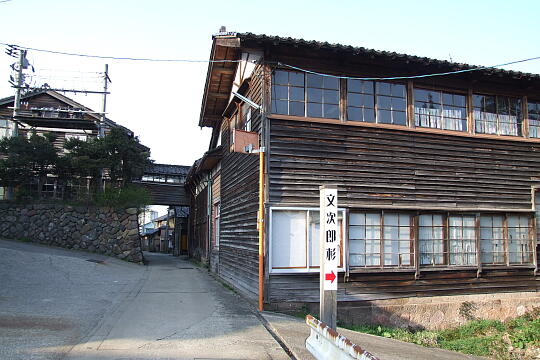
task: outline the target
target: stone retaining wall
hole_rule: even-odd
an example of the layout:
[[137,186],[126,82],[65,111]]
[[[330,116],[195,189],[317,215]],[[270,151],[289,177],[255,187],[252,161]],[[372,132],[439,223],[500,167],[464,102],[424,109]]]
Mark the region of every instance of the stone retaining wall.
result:
[[24,205],[5,203],[0,203],[0,237],[34,242],[67,248],[80,249],[112,256],[132,262],[140,263],[143,259],[138,228],[137,208],[118,209],[61,205],[48,205],[44,204]]
[[[366,324],[418,329],[443,329],[458,326],[475,319],[507,320],[520,316],[534,308],[540,307],[540,293],[532,291],[528,292],[516,292],[508,293],[421,297],[355,302],[338,302],[338,321],[348,325],[361,325]],[[319,314],[319,303],[279,303],[268,306],[269,310],[273,310],[288,313],[308,312],[312,314]]]

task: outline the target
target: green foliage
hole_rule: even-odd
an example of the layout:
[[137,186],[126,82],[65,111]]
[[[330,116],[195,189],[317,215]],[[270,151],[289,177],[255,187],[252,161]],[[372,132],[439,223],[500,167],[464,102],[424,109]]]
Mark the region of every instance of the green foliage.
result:
[[437,347],[473,355],[490,357],[503,360],[528,359],[531,350],[540,351],[540,308],[536,308],[524,315],[505,322],[493,320],[473,320],[461,326],[449,329],[436,331],[418,330],[418,331],[380,326],[365,325],[349,327],[353,330],[374,335],[386,337],[430,347]]
[[49,172],[55,165],[59,157],[58,151],[54,146],[55,137],[49,133],[43,136],[37,135],[34,131],[29,138],[23,137],[16,137],[4,138],[0,140],[0,154],[4,155],[0,160],[0,186],[11,186],[16,187],[29,184],[33,179],[37,180],[38,184],[42,183]]
[[150,196],[147,190],[141,186],[133,185],[127,185],[126,187],[120,188],[107,187],[104,191],[100,192],[96,195],[96,204],[100,206],[109,207],[134,207],[143,208],[150,203]]
[[[15,195],[17,201],[31,201],[42,198],[42,186],[50,175],[55,176],[60,193],[55,195],[67,201],[89,201],[93,197],[89,194],[96,194],[96,201],[101,204],[110,204],[116,206],[123,204],[131,206],[149,204],[149,196],[144,190],[128,186],[132,181],[141,177],[145,167],[151,163],[147,149],[140,144],[137,138],[131,136],[119,128],[113,128],[105,137],[86,140],[70,139],[64,145],[65,151],[61,152],[54,145],[55,138],[52,134],[39,135],[33,134],[29,137],[11,137],[0,140],[0,186],[13,187],[16,191]],[[102,189],[102,180],[104,174],[108,185],[106,190]],[[88,190],[86,186],[88,179],[90,186]],[[74,186],[80,183],[82,187]],[[85,193],[79,193],[81,188]],[[65,191],[70,188],[70,192]]]

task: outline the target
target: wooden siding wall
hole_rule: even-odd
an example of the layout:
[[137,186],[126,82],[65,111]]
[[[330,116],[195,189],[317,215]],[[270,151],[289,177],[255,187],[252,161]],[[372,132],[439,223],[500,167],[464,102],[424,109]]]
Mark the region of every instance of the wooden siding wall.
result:
[[[340,207],[355,208],[395,208],[426,209],[443,207],[457,211],[465,209],[490,209],[494,211],[502,209],[531,210],[531,186],[540,184],[540,145],[527,143],[419,133],[363,127],[272,119],[270,123],[270,136],[269,193],[272,205],[307,206],[318,207],[318,186],[325,183],[338,184],[340,191]],[[484,269],[478,278],[475,270],[422,271],[418,280],[413,272],[351,273],[347,283],[341,273],[338,295],[340,301],[372,300],[416,296],[425,296],[512,291],[539,290],[539,283],[532,269]],[[273,302],[290,301],[317,302],[319,298],[318,274],[271,275],[269,282],[269,300]]]
[[410,132],[395,130],[293,121],[275,120],[271,121],[270,160],[270,202],[318,206],[318,186],[325,183],[339,184],[340,188],[340,205],[348,207],[363,207],[444,208],[459,210],[467,208],[532,210],[531,187],[540,184],[540,144]]
[[[221,207],[220,232],[219,275],[247,296],[253,299],[257,297],[258,281],[258,237],[257,226],[259,157],[253,154],[246,154],[229,152],[230,146],[230,126],[223,126],[222,141],[225,151],[221,164]],[[253,76],[246,96],[258,104],[262,104],[262,78],[258,75],[262,71],[258,67]],[[252,113],[252,131],[261,133],[261,115],[258,110]]]
[[190,256],[202,261],[206,261],[208,254],[208,248],[207,244],[208,236],[208,219],[207,212],[208,192],[208,187],[206,187],[194,198],[192,198],[191,210],[189,220],[190,218],[191,235],[189,239],[188,251]]

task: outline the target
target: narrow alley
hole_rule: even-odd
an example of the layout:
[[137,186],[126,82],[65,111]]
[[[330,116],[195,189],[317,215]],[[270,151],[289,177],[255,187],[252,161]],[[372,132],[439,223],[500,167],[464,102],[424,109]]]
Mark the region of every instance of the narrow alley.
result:
[[244,301],[191,262],[163,254],[145,254],[149,266],[134,265],[99,255],[2,240],[0,244],[0,272],[3,276],[0,292],[0,358],[15,359],[290,359],[272,337]]

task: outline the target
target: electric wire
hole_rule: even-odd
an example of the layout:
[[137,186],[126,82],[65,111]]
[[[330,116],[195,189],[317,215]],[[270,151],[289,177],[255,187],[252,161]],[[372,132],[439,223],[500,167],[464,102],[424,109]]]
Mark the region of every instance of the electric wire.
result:
[[[531,61],[540,59],[540,56],[512,61],[491,66],[477,66],[466,69],[444,72],[405,76],[373,77],[360,77],[342,76],[322,73],[310,70],[284,63],[278,62],[278,66],[285,67],[306,73],[328,77],[342,79],[374,81],[381,80],[400,80],[424,78],[450,75],[492,69],[509,65]],[[169,59],[147,58],[124,57],[106,56],[74,53],[35,48],[18,45],[10,44],[0,41],[0,45],[10,46],[22,49],[61,55],[73,56],[91,58],[118,60],[143,61],[154,62],[174,62],[197,63],[236,63],[244,61],[242,60],[208,60],[186,59]]]
[[504,66],[520,63],[536,60],[540,59],[540,56],[530,58],[518,60],[491,66],[482,66],[459,70],[446,72],[425,74],[408,76],[375,77],[359,77],[341,76],[329,74],[322,73],[305,69],[300,67],[295,66],[284,63],[278,62],[278,66],[286,67],[295,70],[307,73],[321,76],[341,79],[356,80],[370,81],[387,80],[398,80],[413,79],[424,78],[457,74],[477,71],[491,69]]
[[244,60],[206,60],[184,59],[167,59],[147,58],[125,57],[105,56],[99,55],[83,54],[66,52],[35,48],[12,44],[9,44],[4,42],[0,42],[0,45],[10,46],[15,47],[21,49],[54,54],[72,56],[103,59],[118,60],[140,61],[157,62],[175,62],[198,63],[238,63]]

